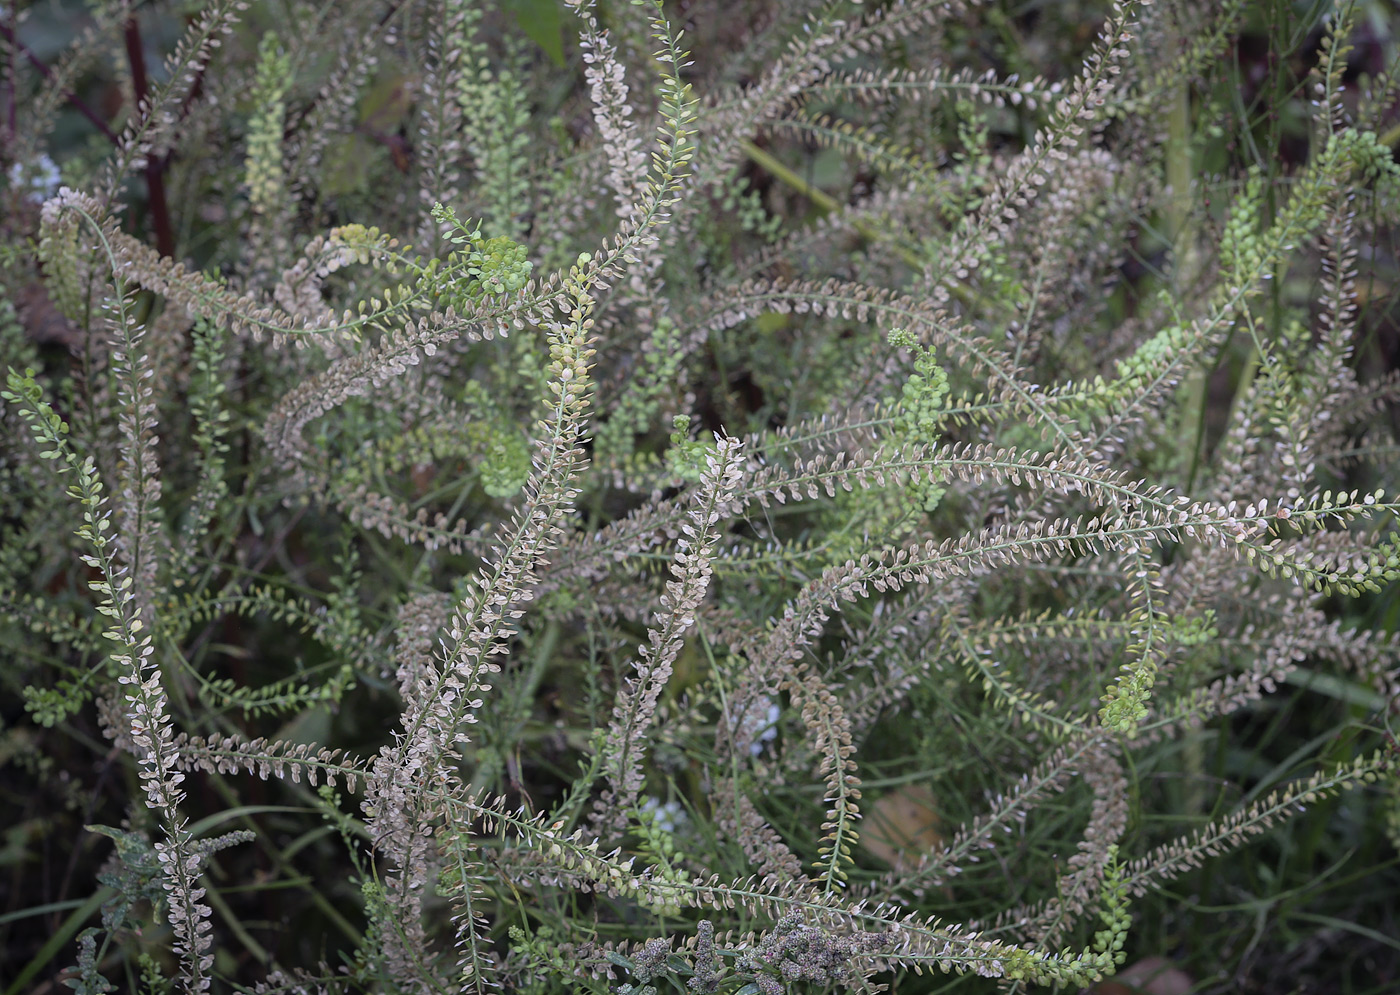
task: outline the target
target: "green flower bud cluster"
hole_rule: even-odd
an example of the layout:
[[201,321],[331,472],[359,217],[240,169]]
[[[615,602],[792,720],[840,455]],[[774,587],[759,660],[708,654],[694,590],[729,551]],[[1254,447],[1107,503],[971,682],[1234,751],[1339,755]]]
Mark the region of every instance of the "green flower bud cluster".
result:
[[1162,329],[1127,358],[1117,362],[1118,384],[1105,384],[1103,397],[1126,396],[1137,391],[1162,366],[1189,347],[1192,329],[1180,324],[1173,324]]
[[270,214],[275,210],[282,196],[285,185],[282,144],[285,112],[285,97],[291,83],[292,71],[290,56],[280,50],[275,32],[267,32],[260,41],[257,73],[251,96],[254,112],[249,121],[245,165],[245,180],[253,210],[259,214]]
[[741,230],[758,235],[766,242],[776,241],[782,228],[782,216],[769,214],[760,192],[752,188],[747,176],[731,177],[722,189],[720,205],[724,211],[736,211],[737,219]]
[[65,678],[59,680],[54,687],[48,688],[26,685],[22,690],[24,708],[34,722],[47,728],[60,724],[78,712],[87,703],[87,692],[76,683]]
[[349,223],[335,228],[329,232],[328,257],[323,265],[324,271],[330,273],[352,264],[367,265],[377,268],[385,266],[389,272],[397,272],[391,262],[386,265],[386,258],[399,248],[398,240],[389,236],[376,226],[368,226],[358,223]]
[[[689,872],[675,866],[678,859],[682,856],[672,833],[662,825],[656,808],[640,807],[635,810],[632,830],[639,839],[638,852],[652,861],[651,880],[684,885],[690,882]],[[659,898],[647,904],[659,915],[677,915],[685,905],[663,894]]]
[[491,400],[485,388],[477,381],[469,381],[465,389],[465,398],[476,410],[477,416],[466,428],[466,435],[472,449],[479,454],[476,470],[486,493],[493,498],[504,499],[514,496],[527,482],[532,466],[530,441]]
[[1215,623],[1217,616],[1214,609],[1207,609],[1202,615],[1177,617],[1172,619],[1168,627],[1169,637],[1176,645],[1184,647],[1199,647],[1208,644],[1219,637],[1219,630]]
[[[914,355],[914,371],[903,386],[897,405],[898,413],[892,423],[892,433],[899,443],[923,443],[935,441],[939,436],[939,427],[950,391],[947,374],[937,363],[931,351],[922,345],[908,329],[896,328],[889,333],[888,340],[893,346],[909,349]],[[926,513],[935,510],[946,489],[924,479],[909,482],[908,493],[917,508]]]
[[519,991],[524,995],[542,995],[557,990],[551,983],[558,978],[573,978],[578,965],[563,945],[567,938],[561,936],[547,924],[538,924],[528,932],[520,926],[512,925],[507,928],[512,954],[531,968],[521,978]]
[[1393,198],[1400,187],[1400,164],[1396,163],[1391,149],[1376,133],[1368,130],[1347,129],[1334,136],[1339,148],[1362,173],[1364,183],[1375,183],[1378,194],[1387,199]]
[[673,430],[670,436],[671,447],[667,450],[666,457],[669,468],[674,475],[689,483],[696,483],[700,480],[705,467],[707,454],[714,448],[702,441],[689,439],[690,419],[689,415],[677,415],[673,421]]
[[1266,178],[1258,166],[1251,168],[1241,193],[1234,203],[1223,231],[1220,252],[1224,278],[1228,286],[1243,286],[1253,282],[1265,263],[1265,246],[1258,234],[1258,223],[1266,189]]
[[915,370],[903,387],[899,403],[901,414],[896,423],[900,431],[918,437],[919,441],[927,441],[935,436],[950,389],[946,373],[936,362],[930,350],[922,346],[911,332],[902,328],[895,328],[887,336],[891,345],[908,349],[914,353]]
[[[1135,735],[1139,722],[1148,715],[1147,703],[1151,696],[1158,668],[1158,655],[1146,643],[1139,642],[1128,647],[1133,659],[1124,665],[1117,681],[1105,690],[1099,714],[1103,726],[1126,736]],[[1219,634],[1214,610],[1207,610],[1202,616],[1185,616],[1163,619],[1141,610],[1135,614],[1135,627],[1157,629],[1158,646],[1170,644],[1194,650],[1192,656],[1199,660],[1214,655],[1213,645]]]
[[1117,858],[1118,844],[1111,844],[1108,849],[1108,859],[1105,869],[1102,895],[1103,905],[1098,914],[1105,928],[1095,933],[1093,950],[1097,953],[1110,955],[1114,966],[1121,965],[1126,957],[1124,947],[1132,917],[1128,910],[1129,900],[1122,868]]
[[453,306],[460,307],[483,296],[492,296],[520,291],[528,282],[534,265],[527,258],[527,249],[506,236],[482,238],[479,224],[472,229],[458,219],[451,208],[436,203],[431,214],[434,219],[451,227],[446,240],[463,248],[451,251],[441,267],[434,260],[420,270],[439,307]]
[[1136,668],[1126,668],[1120,682],[1106,689],[1099,715],[1103,726],[1130,738],[1137,732],[1138,723],[1148,715],[1147,703],[1155,677],[1156,667],[1147,661],[1140,661]]

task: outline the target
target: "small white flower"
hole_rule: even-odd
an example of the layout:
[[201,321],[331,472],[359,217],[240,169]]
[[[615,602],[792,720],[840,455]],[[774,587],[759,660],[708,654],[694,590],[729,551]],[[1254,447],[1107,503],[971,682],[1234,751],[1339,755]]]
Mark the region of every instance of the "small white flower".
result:
[[16,162],[8,170],[8,181],[10,186],[18,190],[27,191],[27,197],[32,203],[42,204],[56,193],[61,179],[60,172],[53,160],[47,155],[40,155],[37,161],[32,163]]
[[763,730],[759,734],[755,742],[750,745],[750,754],[757,757],[764,749],[764,744],[775,739],[777,735],[777,724],[780,714],[780,707],[775,703],[768,701],[766,707],[766,717]]
[[649,796],[642,801],[641,810],[652,815],[655,825],[664,832],[673,833],[688,822],[688,815],[678,801],[672,801],[663,803],[657,797]]

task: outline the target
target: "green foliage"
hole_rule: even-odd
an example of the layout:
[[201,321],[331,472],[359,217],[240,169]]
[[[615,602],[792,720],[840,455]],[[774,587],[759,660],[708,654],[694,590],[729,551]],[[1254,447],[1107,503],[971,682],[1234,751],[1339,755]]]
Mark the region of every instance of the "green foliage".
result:
[[[679,326],[670,318],[662,315],[658,320],[637,361],[637,367],[625,383],[607,422],[599,427],[595,444],[603,461],[625,460],[635,452],[635,437],[649,433],[660,421],[663,409],[668,399],[674,397],[683,367]],[[676,432],[683,436],[686,430],[677,423]],[[673,436],[672,445],[678,444]]]
[[732,6],[646,2],[213,3],[93,4],[77,32],[44,5],[21,5],[5,28],[13,113],[0,122],[0,426],[1,762],[14,819],[0,854],[19,888],[0,935],[19,962],[3,995],[44,984],[88,991],[724,993],[1081,989],[1145,956],[1180,956],[1188,974],[1366,992],[1361,975],[1398,964],[1377,926],[1396,889],[1398,641],[1394,378],[1379,350],[1400,205],[1396,80],[1347,72],[1395,62],[1374,10],[1346,4],[1315,24],[1289,3],[858,4]]

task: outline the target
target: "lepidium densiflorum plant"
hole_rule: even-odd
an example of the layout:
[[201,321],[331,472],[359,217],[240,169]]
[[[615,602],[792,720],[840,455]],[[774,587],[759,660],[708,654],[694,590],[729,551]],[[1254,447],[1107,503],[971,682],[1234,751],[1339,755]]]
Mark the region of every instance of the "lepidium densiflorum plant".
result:
[[[36,882],[33,909],[76,909],[55,943],[17,928],[14,992],[47,977],[83,991],[758,993],[1087,987],[1136,957],[1215,945],[1174,940],[1193,908],[1316,891],[1327,898],[1308,922],[1364,922],[1389,889],[1387,817],[1395,812],[1396,582],[1393,378],[1368,366],[1359,265],[1382,266],[1398,207],[1393,74],[1348,80],[1354,4],[1318,23],[1319,49],[1271,61],[1274,122],[1305,120],[1291,160],[1264,146],[1221,51],[1257,26],[1248,5],[1124,1],[1025,15],[978,3],[468,5],[460,0],[318,4],[208,3],[156,68],[158,5],[93,4],[67,55],[41,59],[42,5],[3,21],[13,107],[2,128],[0,351],[8,368],[0,459],[0,630],[15,707],[4,713],[0,754],[31,786],[22,823],[65,834],[74,855],[60,892]],[[1264,877],[1218,856],[1272,848],[1299,858]],[[1315,874],[1374,865],[1375,890],[1323,889]],[[36,199],[26,157],[48,148],[63,182]],[[123,109],[112,121],[84,101],[84,81],[109,82]],[[1257,951],[1224,945],[1243,978]],[[1308,102],[1289,97],[1306,55]],[[83,120],[94,141],[63,149]]]

